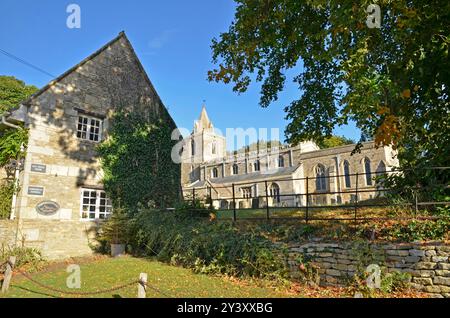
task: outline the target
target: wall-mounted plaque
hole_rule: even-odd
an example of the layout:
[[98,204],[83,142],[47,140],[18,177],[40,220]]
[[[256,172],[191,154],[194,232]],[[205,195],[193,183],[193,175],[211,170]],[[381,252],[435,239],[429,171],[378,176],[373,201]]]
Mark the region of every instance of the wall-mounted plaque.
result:
[[28,195],[33,195],[42,196],[44,192],[44,187],[33,186],[29,186],[28,189]]
[[54,215],[60,208],[59,204],[53,201],[43,201],[36,205],[36,209],[39,214],[47,216]]
[[31,171],[34,172],[45,173],[46,171],[46,165],[40,164],[31,164]]

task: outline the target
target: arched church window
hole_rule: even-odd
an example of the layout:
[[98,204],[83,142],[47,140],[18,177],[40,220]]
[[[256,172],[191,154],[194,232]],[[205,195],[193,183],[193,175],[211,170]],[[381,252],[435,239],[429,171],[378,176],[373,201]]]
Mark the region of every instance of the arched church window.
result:
[[346,159],[344,162],[343,168],[344,166],[344,176],[345,186],[346,188],[350,188],[351,186],[350,169],[350,165],[348,161]]
[[194,156],[195,154],[195,141],[193,140],[191,140],[191,155]]
[[212,154],[216,154],[216,143],[215,140],[212,144]]
[[239,169],[237,164],[233,164],[232,170],[233,174],[233,175],[237,175],[239,173]]
[[367,187],[372,185],[372,180],[371,165],[371,161],[367,158],[365,158],[364,161],[365,177]]
[[278,158],[278,167],[284,167],[284,158],[281,154]]
[[326,183],[325,168],[323,165],[319,164],[316,168],[316,190],[318,191],[322,191],[326,190]]
[[275,202],[280,203],[281,199],[280,192],[280,188],[278,184],[274,183],[270,186],[270,195],[273,199]]
[[254,169],[255,173],[256,171],[260,171],[260,161],[258,160],[257,159],[254,163]]
[[218,169],[217,168],[213,168],[212,171],[212,177],[214,178],[218,178]]

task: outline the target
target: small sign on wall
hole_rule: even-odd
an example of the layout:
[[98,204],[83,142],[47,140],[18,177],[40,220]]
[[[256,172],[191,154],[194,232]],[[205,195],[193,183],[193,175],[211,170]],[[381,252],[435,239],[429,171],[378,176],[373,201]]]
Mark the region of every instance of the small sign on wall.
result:
[[46,171],[46,165],[40,164],[31,164],[31,171],[34,172],[45,173]]
[[59,204],[53,201],[43,201],[36,205],[36,209],[39,214],[47,216],[54,215],[60,208]]
[[42,196],[44,192],[44,187],[34,186],[29,186],[28,189],[28,195],[31,195]]

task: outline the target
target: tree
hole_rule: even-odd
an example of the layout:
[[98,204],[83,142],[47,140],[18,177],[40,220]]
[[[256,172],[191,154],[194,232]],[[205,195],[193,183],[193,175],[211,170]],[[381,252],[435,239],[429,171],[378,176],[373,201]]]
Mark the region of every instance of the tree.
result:
[[334,136],[327,137],[322,140],[319,144],[319,147],[323,149],[328,148],[336,147],[345,145],[354,144],[355,142],[351,139],[347,138],[343,136],[336,136],[332,135]]
[[[39,89],[36,87],[31,85],[27,85],[22,81],[10,76],[0,76],[0,117],[6,111],[10,110],[18,106],[20,102],[26,99]],[[21,151],[21,145],[27,143],[28,135],[27,130],[23,128],[15,129],[8,128],[0,131],[0,167],[2,167],[9,163],[11,159],[20,159],[20,157],[24,155]]]
[[[4,112],[18,106],[20,102],[26,99],[38,89],[36,87],[27,85],[23,82],[11,76],[0,76],[0,116],[4,114]],[[21,150],[23,144],[26,145],[28,138],[28,131],[24,128],[18,128],[20,129],[7,128],[0,131],[0,168],[2,168],[9,164],[13,160],[17,160],[22,158],[26,154]],[[16,183],[11,180],[0,180],[0,218],[4,218],[8,217],[11,209],[11,202],[13,195],[18,189]]]
[[374,1],[349,1],[345,2],[318,0],[235,0],[237,4],[235,17],[228,31],[212,41],[213,62],[219,65],[208,73],[208,80],[234,84],[233,91],[245,92],[252,81],[262,82],[260,105],[266,107],[276,100],[287,79],[286,70],[293,69],[299,73],[292,80],[298,84],[300,97],[285,107],[289,123],[286,129],[286,135],[289,142],[294,143],[310,139],[320,142],[327,136],[331,136],[334,127],[354,120],[365,136],[373,136],[377,146],[390,145],[399,150],[399,159],[403,165],[412,167],[435,166],[449,166],[450,97],[450,60],[448,54],[450,39],[450,2],[422,0],[375,1],[381,8],[381,28],[371,28],[366,22],[371,13],[367,13],[368,5]]
[[12,76],[0,76],[0,114],[1,114],[19,105],[20,102],[26,99],[31,95],[39,89],[32,85],[26,85],[23,81],[19,80]]

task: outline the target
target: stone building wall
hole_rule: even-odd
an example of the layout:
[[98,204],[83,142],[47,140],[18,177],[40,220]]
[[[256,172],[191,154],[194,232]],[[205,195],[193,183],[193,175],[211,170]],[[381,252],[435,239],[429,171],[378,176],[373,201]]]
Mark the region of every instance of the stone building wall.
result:
[[64,259],[70,257],[74,257],[92,255],[93,251],[90,247],[96,244],[95,237],[95,232],[97,228],[97,223],[92,222],[65,220],[36,220],[26,219],[24,220],[0,220],[0,248],[4,245],[9,247],[18,246],[32,247],[38,249],[46,259]]
[[1,248],[9,246],[14,246],[16,238],[17,226],[18,225],[16,220],[9,220],[3,219],[5,220],[0,220],[0,248]]
[[[104,47],[45,87],[23,104],[28,107],[26,125],[29,129],[29,139],[24,171],[21,177],[21,190],[16,209],[18,218],[39,219],[80,220],[80,208],[81,188],[101,188],[102,172],[96,152],[97,142],[77,138],[78,116],[91,116],[102,120],[101,141],[107,135],[111,122],[111,116],[114,111],[122,109],[129,109],[152,121],[155,116],[167,121],[175,130],[176,126],[147,77],[126,36],[123,33]],[[58,203],[61,207],[57,214],[43,216],[38,214],[35,207],[42,200],[50,200]],[[29,187],[44,187],[43,193],[39,195],[28,193]],[[46,168],[37,172],[31,169],[31,165],[41,165]],[[180,169],[178,165],[174,164],[174,169]],[[162,158],[162,160],[171,160],[171,158]]]
[[368,244],[366,249],[354,243],[304,243],[289,246],[289,263],[292,276],[297,278],[300,273],[299,266],[299,255],[304,259],[310,259],[311,263],[318,267],[321,285],[343,285],[349,277],[353,277],[359,266],[365,268],[369,265],[363,261],[362,252],[371,251],[367,254],[374,258],[369,262],[381,266],[385,266],[389,272],[396,271],[409,273],[412,278],[410,283],[413,288],[429,294],[434,297],[450,297],[450,245],[446,243],[428,243],[382,244]]

